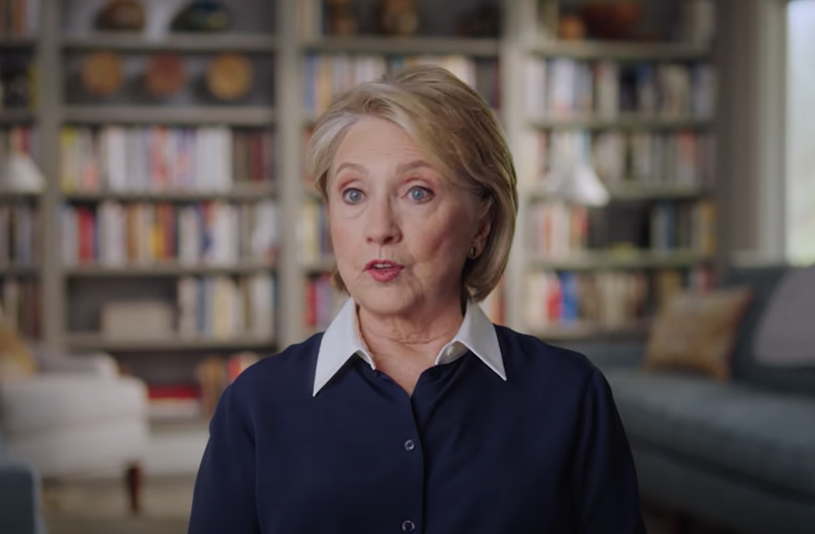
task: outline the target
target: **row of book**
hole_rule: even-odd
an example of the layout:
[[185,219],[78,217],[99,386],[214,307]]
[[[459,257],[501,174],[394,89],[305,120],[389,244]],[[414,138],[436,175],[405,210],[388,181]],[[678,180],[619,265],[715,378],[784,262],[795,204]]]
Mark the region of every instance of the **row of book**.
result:
[[716,249],[716,206],[709,200],[694,201],[661,201],[643,206],[633,206],[628,209],[630,213],[612,218],[606,215],[600,210],[592,210],[584,206],[572,205],[562,201],[548,201],[531,205],[529,213],[529,223],[526,229],[528,250],[535,257],[549,259],[567,259],[589,251],[606,249],[624,244],[631,248],[655,252],[678,251],[691,251],[704,255],[712,255]]
[[40,285],[37,280],[23,279],[12,277],[0,278],[0,322],[13,330],[20,332],[25,338],[34,339],[39,338],[41,333],[41,314]]
[[7,265],[31,265],[37,263],[40,253],[40,226],[39,211],[37,207],[25,202],[16,202],[10,204],[0,203],[0,267]]
[[589,325],[611,329],[628,327],[652,316],[677,292],[687,289],[702,291],[710,290],[713,285],[712,271],[705,266],[687,270],[665,269],[647,273],[643,271],[604,271],[581,273],[568,271],[558,272],[541,271],[528,273],[526,283],[525,320],[530,330],[543,330],[547,328]]
[[303,324],[308,330],[321,331],[326,329],[342,305],[348,297],[335,288],[332,281],[332,274],[327,273],[316,276],[309,277],[306,282],[305,293],[305,300]]
[[713,255],[716,250],[716,210],[713,201],[705,200],[697,202],[677,202],[663,201],[658,203],[651,208],[650,226],[650,246],[652,250],[659,251],[682,250],[692,250],[705,255]]
[[4,161],[9,153],[14,152],[35,155],[39,153],[39,139],[38,130],[29,126],[12,126],[14,127],[0,128],[0,161]]
[[151,383],[147,384],[148,404],[148,418],[153,422],[180,422],[186,420],[198,420],[212,416],[218,401],[224,389],[236,379],[246,368],[259,361],[260,357],[257,353],[247,351],[228,355],[229,356],[211,355],[205,356],[195,367],[193,374],[193,381],[182,383]]
[[712,66],[705,62],[689,64],[673,62],[656,63],[642,62],[631,65],[612,61],[591,62],[566,58],[542,59],[529,59],[526,68],[526,108],[531,117],[561,119],[587,116],[613,120],[622,114],[635,114],[648,116],[712,118],[716,95],[716,75]]
[[491,60],[481,60],[462,55],[391,56],[368,54],[314,54],[306,56],[304,66],[305,86],[304,103],[306,112],[313,115],[319,114],[328,108],[333,98],[349,90],[361,82],[374,80],[389,72],[397,71],[410,66],[422,64],[438,65],[450,71],[479,92],[494,109],[500,107],[500,80],[497,61]]
[[301,247],[301,258],[304,264],[309,265],[317,264],[333,254],[330,236],[328,228],[328,217],[324,204],[314,201],[305,201],[301,210],[301,223],[298,228]]
[[39,25],[40,8],[41,0],[0,0],[0,35],[4,36],[23,37],[32,37],[36,35]]
[[148,127],[127,127],[110,125],[99,128],[67,126],[61,130],[61,160],[60,183],[64,192],[161,192],[166,191],[221,192],[229,191],[238,186],[270,184],[274,173],[274,137],[271,130],[254,128],[230,128],[225,126],[185,127],[152,126]]
[[712,187],[715,181],[715,138],[713,134],[684,130],[673,132],[626,132],[615,130],[594,132],[587,130],[570,131],[529,131],[524,138],[522,151],[527,166],[522,172],[522,179],[527,180],[533,189],[541,187],[548,173],[553,170],[567,169],[578,164],[590,164],[602,181],[609,186],[623,186],[627,184],[648,185],[667,185],[697,187]]
[[180,278],[177,283],[178,333],[182,338],[224,340],[247,336],[264,340],[271,339],[275,334],[275,298],[276,291],[274,278],[269,273],[260,273],[252,275],[238,277],[220,276],[194,277],[188,276]]
[[243,261],[261,262],[271,264],[276,260],[279,243],[279,219],[277,203],[264,200],[255,202],[200,202],[184,204],[143,202],[127,203],[105,201],[96,206],[64,205],[60,213],[60,225],[64,265],[99,264],[107,266],[140,265],[171,261],[184,265],[233,265]]

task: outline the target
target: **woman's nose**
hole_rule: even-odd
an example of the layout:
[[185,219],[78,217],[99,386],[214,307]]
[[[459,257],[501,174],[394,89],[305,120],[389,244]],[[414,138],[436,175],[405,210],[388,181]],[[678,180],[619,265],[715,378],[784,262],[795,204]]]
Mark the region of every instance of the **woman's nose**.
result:
[[401,233],[397,218],[390,201],[385,199],[381,199],[370,203],[369,218],[368,216],[365,226],[366,238],[368,242],[379,244],[389,244],[400,241]]

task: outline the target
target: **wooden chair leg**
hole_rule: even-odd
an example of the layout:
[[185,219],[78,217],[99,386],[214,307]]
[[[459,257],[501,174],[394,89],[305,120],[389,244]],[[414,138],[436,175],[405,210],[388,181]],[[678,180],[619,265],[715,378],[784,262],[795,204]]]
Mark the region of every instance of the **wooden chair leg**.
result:
[[126,473],[126,480],[130,509],[131,513],[138,514],[141,512],[141,497],[143,482],[143,475],[141,465],[137,464],[129,466]]

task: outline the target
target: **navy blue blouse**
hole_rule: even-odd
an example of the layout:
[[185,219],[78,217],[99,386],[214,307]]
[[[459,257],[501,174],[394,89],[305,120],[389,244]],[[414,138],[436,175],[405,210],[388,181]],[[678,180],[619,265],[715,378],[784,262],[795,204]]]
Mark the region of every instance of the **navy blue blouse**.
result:
[[421,532],[428,534],[603,533],[645,533],[639,510],[637,482],[630,449],[604,377],[585,357],[496,325],[507,378],[506,382],[470,352],[453,362],[433,367],[422,373],[411,397],[391,379],[354,355],[316,397],[312,391],[321,334],[250,367],[224,392],[210,426],[211,434],[196,482],[189,528],[190,534],[351,534]]

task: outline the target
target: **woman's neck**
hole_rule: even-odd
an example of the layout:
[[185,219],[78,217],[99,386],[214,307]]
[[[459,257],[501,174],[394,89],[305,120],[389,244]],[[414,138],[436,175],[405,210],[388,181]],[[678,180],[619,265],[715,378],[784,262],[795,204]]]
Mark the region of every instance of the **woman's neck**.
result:
[[360,332],[372,355],[376,366],[384,371],[386,368],[409,369],[419,374],[426,369],[434,365],[435,360],[442,347],[454,337],[460,328],[463,318],[463,313],[461,303],[457,300],[429,312],[420,312],[402,316],[380,316],[371,313],[360,307],[358,313]]

